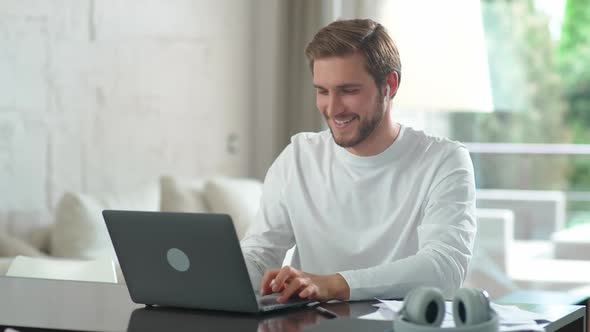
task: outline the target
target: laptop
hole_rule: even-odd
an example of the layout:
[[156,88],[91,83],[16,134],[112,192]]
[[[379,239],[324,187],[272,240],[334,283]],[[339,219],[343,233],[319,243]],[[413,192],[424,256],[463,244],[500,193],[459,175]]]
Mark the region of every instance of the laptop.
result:
[[240,245],[231,217],[225,214],[126,211],[117,210],[104,210],[102,213],[132,300],[140,304],[238,312],[255,313],[305,305],[313,301],[293,299],[285,303],[277,303],[278,293],[261,297],[253,290]]

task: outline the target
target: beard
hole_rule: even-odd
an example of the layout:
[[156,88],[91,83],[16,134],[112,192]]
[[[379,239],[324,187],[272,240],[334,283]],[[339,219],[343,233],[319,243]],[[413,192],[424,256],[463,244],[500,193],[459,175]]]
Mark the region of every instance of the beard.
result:
[[[354,147],[362,142],[370,136],[381,122],[384,114],[383,107],[384,102],[383,102],[382,98],[378,98],[377,102],[373,111],[369,114],[367,118],[362,119],[358,116],[360,123],[356,131],[353,136],[349,138],[343,137],[339,137],[335,134],[328,116],[324,115],[326,119],[333,138],[336,144],[344,148]],[[355,121],[356,119],[352,120]]]

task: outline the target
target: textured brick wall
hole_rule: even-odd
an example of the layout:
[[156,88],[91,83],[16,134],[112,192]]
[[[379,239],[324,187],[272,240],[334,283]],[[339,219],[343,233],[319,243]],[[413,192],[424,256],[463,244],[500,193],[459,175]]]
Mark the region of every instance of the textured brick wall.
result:
[[65,190],[90,192],[119,191],[156,178],[160,173],[193,176],[214,174],[247,175],[250,151],[248,135],[251,117],[252,13],[248,1],[140,0],[8,0],[0,2],[0,223],[17,232],[22,222],[50,222],[53,208]]

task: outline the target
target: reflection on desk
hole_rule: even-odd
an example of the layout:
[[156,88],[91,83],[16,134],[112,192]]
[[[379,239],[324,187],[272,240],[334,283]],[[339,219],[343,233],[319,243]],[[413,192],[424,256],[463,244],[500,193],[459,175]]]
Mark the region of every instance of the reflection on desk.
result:
[[[230,313],[215,311],[161,307],[156,306],[136,309],[131,313],[127,332],[154,331],[167,331],[173,329],[180,332],[187,331],[234,331],[238,330],[246,332],[275,332],[282,331],[289,332],[300,331],[307,327],[318,323],[326,318],[321,315],[312,307],[286,309],[258,315]],[[323,304],[341,317],[350,315],[350,304],[345,302]]]
[[[313,308],[295,308],[282,310],[271,313],[257,315],[229,313],[213,311],[160,307],[137,308],[131,314],[127,331],[132,332],[149,331],[165,331],[173,329],[180,332],[187,331],[234,331],[238,330],[246,332],[275,332],[282,331],[289,332],[300,331],[309,326],[314,325],[326,319]],[[323,304],[340,316],[350,316],[350,303],[337,303]]]
[[258,315],[215,312],[174,308],[149,307],[134,310],[131,315],[127,331],[133,332],[167,331],[172,330],[181,332],[188,331],[233,331],[238,330],[246,332],[253,332],[300,331],[303,327],[317,323],[322,318],[309,308],[302,309],[271,316],[267,315]]

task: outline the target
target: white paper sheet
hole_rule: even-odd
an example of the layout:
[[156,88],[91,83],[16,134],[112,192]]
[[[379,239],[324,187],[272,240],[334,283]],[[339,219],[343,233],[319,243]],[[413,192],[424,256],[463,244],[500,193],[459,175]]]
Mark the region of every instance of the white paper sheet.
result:
[[394,318],[394,313],[388,309],[380,308],[378,310],[370,314],[364,315],[357,318],[375,320],[388,320],[392,321]]
[[[507,332],[527,330],[532,331],[544,331],[543,327],[537,324],[535,320],[548,320],[548,317],[541,314],[524,310],[512,305],[500,305],[493,303],[491,305],[498,315],[500,320],[500,331]],[[395,300],[378,300],[381,302],[373,305],[379,309],[373,313],[361,316],[360,319],[387,320],[393,320],[396,315],[401,309],[403,305],[403,301]],[[452,308],[452,301],[445,301],[445,316],[443,320],[442,327],[454,327]]]

